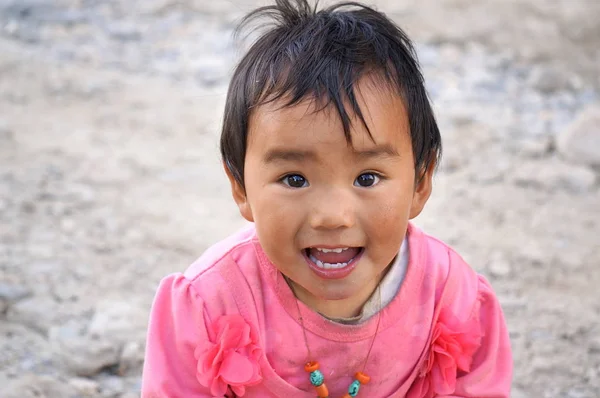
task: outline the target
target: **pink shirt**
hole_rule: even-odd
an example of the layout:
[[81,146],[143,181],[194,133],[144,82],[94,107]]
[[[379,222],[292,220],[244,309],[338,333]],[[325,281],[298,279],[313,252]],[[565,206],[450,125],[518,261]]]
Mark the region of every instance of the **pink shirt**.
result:
[[[331,397],[342,397],[354,379],[353,375],[361,370],[380,317],[380,326],[365,370],[372,382],[361,386],[358,396],[373,398],[402,397],[414,398],[445,397],[509,397],[512,374],[512,360],[509,338],[501,308],[488,282],[476,273],[447,245],[427,235],[412,224],[408,228],[409,260],[407,273],[396,297],[377,315],[358,325],[343,325],[326,319],[299,303],[313,359],[319,361]],[[250,228],[230,237],[212,247],[184,273],[168,276],[160,283],[151,312],[142,385],[142,397],[212,397],[216,396],[275,397],[313,398],[317,395],[304,369],[307,353],[295,298],[282,276],[262,251],[254,230]]]

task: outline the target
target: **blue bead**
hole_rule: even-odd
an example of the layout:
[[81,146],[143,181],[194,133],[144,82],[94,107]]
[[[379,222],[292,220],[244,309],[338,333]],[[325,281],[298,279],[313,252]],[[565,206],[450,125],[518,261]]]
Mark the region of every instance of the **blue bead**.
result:
[[358,380],[354,380],[349,387],[348,392],[349,390],[349,395],[353,397],[357,396],[358,393],[360,388],[360,383]]
[[320,370],[316,370],[310,373],[310,381],[313,386],[317,387],[323,384],[324,380],[324,377]]

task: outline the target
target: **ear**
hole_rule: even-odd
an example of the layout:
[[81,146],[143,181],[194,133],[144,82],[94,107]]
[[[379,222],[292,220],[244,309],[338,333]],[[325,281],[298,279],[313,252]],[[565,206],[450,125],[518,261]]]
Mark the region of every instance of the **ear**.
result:
[[436,160],[434,156],[426,169],[420,171],[421,175],[417,177],[416,187],[413,196],[410,213],[410,219],[417,217],[421,212],[430,196],[432,189],[432,182],[434,171],[436,167]]
[[223,163],[223,167],[226,173],[231,185],[232,195],[234,200],[238,206],[241,215],[248,221],[253,222],[253,218],[251,208],[247,198],[246,193],[244,188],[234,177],[229,169],[225,163]]

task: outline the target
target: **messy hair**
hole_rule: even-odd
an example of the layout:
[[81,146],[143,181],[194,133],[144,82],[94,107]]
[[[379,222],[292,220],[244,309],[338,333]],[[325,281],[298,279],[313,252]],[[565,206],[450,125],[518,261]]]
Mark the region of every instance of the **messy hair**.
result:
[[383,14],[367,6],[354,2],[343,2],[318,11],[316,3],[312,8],[307,0],[275,0],[275,5],[258,8],[247,15],[238,26],[236,36],[254,22],[266,21],[260,27],[266,28],[250,48],[234,71],[227,95],[220,145],[224,164],[240,186],[244,187],[244,169],[250,117],[253,109],[268,102],[283,100],[283,107],[292,107],[308,97],[325,108],[334,109],[340,117],[347,142],[351,145],[351,118],[354,114],[370,133],[356,97],[356,85],[362,76],[375,74],[382,83],[402,98],[407,110],[417,179],[441,156],[441,136],[427,94],[414,47],[406,33]]

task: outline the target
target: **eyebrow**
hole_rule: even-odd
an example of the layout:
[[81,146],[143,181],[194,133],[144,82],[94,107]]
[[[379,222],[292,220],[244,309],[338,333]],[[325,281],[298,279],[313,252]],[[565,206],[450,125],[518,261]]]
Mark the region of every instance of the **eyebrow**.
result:
[[[264,158],[265,163],[271,163],[279,161],[288,162],[300,162],[308,160],[316,160],[317,156],[315,152],[308,150],[293,150],[274,148],[267,152]],[[360,158],[367,159],[379,157],[387,158],[390,157],[398,157],[399,155],[397,151],[389,144],[384,144],[365,150],[358,151],[356,150],[353,151],[354,155]]]
[[388,157],[398,157],[400,156],[398,152],[392,146],[388,144],[383,144],[385,145],[380,145],[366,150],[358,151],[354,151],[355,155],[362,158]]
[[297,150],[293,150],[281,149],[275,148],[268,151],[264,158],[265,163],[270,163],[280,161],[295,162],[299,162],[307,160],[313,160],[317,158],[316,154],[311,151]]

